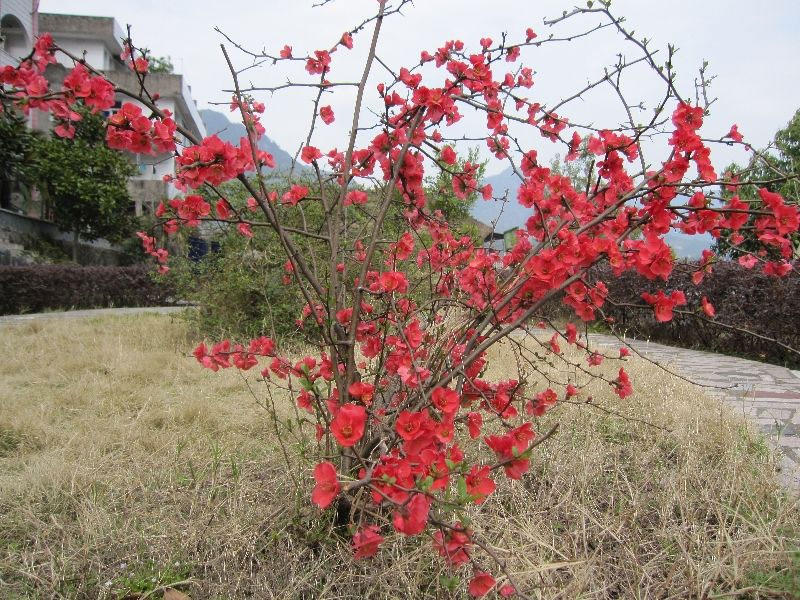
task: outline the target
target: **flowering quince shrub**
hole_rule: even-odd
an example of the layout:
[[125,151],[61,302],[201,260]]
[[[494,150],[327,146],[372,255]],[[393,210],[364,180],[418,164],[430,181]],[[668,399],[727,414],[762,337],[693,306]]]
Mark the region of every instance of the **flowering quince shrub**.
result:
[[[230,107],[248,130],[237,146],[212,135],[200,140],[183,130],[147,91],[147,59],[128,38],[124,57],[139,79],[142,91],[121,89],[77,59],[61,90],[49,90],[43,73],[59,49],[45,33],[21,65],[0,70],[4,109],[50,111],[57,123],[55,135],[72,135],[76,102],[100,111],[112,106],[115,93],[130,99],[108,121],[108,145],[133,153],[174,152],[178,168],[169,178],[184,194],[160,206],[155,216],[164,236],[209,221],[230,225],[247,238],[266,227],[277,234],[286,257],[284,283],[295,286],[306,302],[296,325],[316,351],[292,361],[268,338],[199,344],[193,354],[202,368],[259,372],[262,379],[291,392],[312,450],[310,501],[320,510],[336,509],[337,519],[347,526],[355,560],[375,556],[390,535],[429,537],[433,553],[465,578],[469,595],[526,596],[523,584],[472,527],[467,510],[489,510],[499,479],[521,480],[529,469],[537,446],[556,431],[539,431],[536,420],[561,401],[582,394],[580,382],[549,380],[547,387],[532,386],[521,369],[517,379],[495,381],[485,377],[489,348],[512,335],[535,328],[543,305],[559,298],[573,315],[571,323],[529,340],[552,359],[607,383],[623,399],[635,388],[625,369],[628,347],[601,353],[579,335],[579,324],[602,318],[608,285],[586,275],[592,265],[607,264],[614,276],[633,270],[648,281],[668,280],[675,262],[663,235],[674,229],[689,234],[735,235],[755,213],[758,240],[784,257],[776,262],[755,251],[739,261],[776,277],[797,275],[789,235],[798,230],[798,207],[765,190],[760,202],[748,203],[715,193],[722,185],[735,191],[738,182],[718,173],[711,162],[713,144],[746,145],[735,125],[728,132],[703,132],[707,108],[680,95],[669,60],[661,67],[645,43],[636,40],[606,6],[579,8],[544,24],[549,27],[590,16],[604,19],[595,29],[614,29],[636,54],[557,105],[541,104],[533,87],[536,49],[559,36],[540,36],[531,28],[475,43],[454,39],[422,52],[375,83],[378,43],[384,21],[406,5],[401,0],[393,7],[379,0],[368,18],[323,48],[300,52],[288,44],[271,54],[238,48],[251,61],[298,64],[297,79],[273,88],[244,88],[224,45],[234,89]],[[482,138],[491,154],[511,165],[522,182],[515,201],[534,210],[506,254],[475,246],[469,238],[456,236],[440,213],[432,211],[423,180],[428,172],[446,171],[458,199],[477,194],[489,202],[503,195],[477,179],[478,165],[457,159],[465,138]],[[260,91],[308,90],[316,90],[313,118],[298,159],[314,173],[311,181],[287,180],[276,187],[266,183],[274,158],[257,147],[265,105],[252,96]],[[617,75],[636,63],[645,63],[664,91],[646,125],[582,125],[568,121],[568,104],[603,83],[625,98]],[[586,152],[593,161],[587,184],[579,190],[570,179],[538,163],[536,144],[561,144],[569,161]],[[642,303],[660,323],[671,320],[677,307],[714,318],[713,297],[689,308],[684,291],[642,290]],[[313,144],[314,130],[345,119],[353,125],[340,148],[320,148]],[[363,71],[355,77],[337,71],[337,56],[364,47]],[[315,205],[327,215],[320,229],[299,226],[287,216]],[[355,104],[349,114],[335,114],[328,98],[342,88],[355,88]],[[166,270],[170,260],[157,235],[141,232],[144,249]],[[236,179],[250,194],[245,206],[235,206],[220,192],[219,185]],[[661,133],[669,140],[659,156],[644,156],[643,138]],[[695,284],[712,275],[716,257],[708,252],[694,274]],[[402,232],[387,239],[389,214],[402,219]],[[574,363],[563,349],[569,345],[583,351],[586,358]],[[612,362],[614,376],[603,375],[596,367]],[[469,136],[459,128],[472,121]]]

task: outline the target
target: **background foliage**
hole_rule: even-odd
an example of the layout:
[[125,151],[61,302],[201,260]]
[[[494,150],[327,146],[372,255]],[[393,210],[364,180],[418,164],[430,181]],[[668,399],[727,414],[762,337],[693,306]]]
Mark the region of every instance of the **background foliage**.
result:
[[[742,180],[751,181],[768,181],[776,178],[783,174],[800,174],[800,110],[798,110],[786,126],[777,132],[769,147],[760,151],[760,158],[755,158],[745,167],[735,164],[729,166],[728,170],[739,175]],[[785,181],[760,185],[744,185],[724,193],[729,197],[735,193],[745,201],[758,200],[758,187],[764,187],[773,192],[780,193],[789,203],[796,203],[800,198],[800,182],[796,177]],[[771,257],[777,258],[777,251],[760,243],[752,229],[745,228],[740,232],[744,238],[743,242],[737,246],[732,245],[728,237],[724,235],[715,242],[714,249],[721,254],[736,258],[744,254],[737,247],[754,253],[764,248]],[[790,236],[794,244],[796,257],[800,252],[800,235],[796,232]],[[746,225],[752,226],[756,218],[752,216]]]
[[[605,314],[614,320],[613,328],[620,333],[673,345],[741,356],[796,368],[800,367],[800,356],[780,345],[758,336],[773,338],[786,345],[796,348],[800,347],[800,281],[795,277],[781,278],[771,277],[756,269],[749,270],[733,262],[725,261],[716,264],[712,273],[696,286],[692,284],[691,274],[698,266],[694,262],[680,263],[667,281],[648,281],[636,273],[628,272],[618,277],[611,277],[601,269],[594,274],[608,283],[609,303],[604,309]],[[641,294],[643,290],[655,293],[661,289],[667,293],[677,289],[685,291],[689,307],[697,307],[702,297],[707,297],[717,311],[714,321],[735,325],[739,329],[726,328],[713,322],[702,313],[686,314],[676,311],[673,319],[666,323],[657,322],[652,315],[652,309],[642,301]],[[647,307],[615,306],[611,303],[640,305]],[[746,330],[758,335],[748,334],[741,330]]]

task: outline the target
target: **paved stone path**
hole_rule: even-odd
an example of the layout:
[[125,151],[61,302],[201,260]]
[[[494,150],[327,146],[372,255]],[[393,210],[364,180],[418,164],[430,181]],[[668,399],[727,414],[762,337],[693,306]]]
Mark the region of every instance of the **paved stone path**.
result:
[[[627,343],[639,353],[702,386],[718,386],[704,388],[705,392],[719,398],[735,411],[749,418],[768,438],[773,447],[778,449],[781,455],[780,479],[784,485],[800,492],[800,372],[774,365],[719,354],[673,347],[644,341],[627,339]],[[611,336],[591,334],[590,341],[600,345],[620,346],[620,341]]]
[[169,307],[140,307],[118,308],[92,309],[42,313],[34,313],[19,315],[12,315],[0,316],[0,324],[13,323],[23,323],[35,320],[48,319],[66,319],[98,317],[115,315],[120,316],[150,313],[159,314],[171,314],[185,310],[187,306],[171,306]]

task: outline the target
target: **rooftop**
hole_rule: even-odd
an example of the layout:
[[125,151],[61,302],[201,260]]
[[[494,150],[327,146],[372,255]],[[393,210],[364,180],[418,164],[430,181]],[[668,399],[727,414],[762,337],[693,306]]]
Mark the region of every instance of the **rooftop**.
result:
[[75,38],[94,39],[101,39],[117,55],[122,52],[121,40],[127,35],[113,17],[103,17],[47,13],[38,13],[39,32],[48,32],[54,34],[68,35]]

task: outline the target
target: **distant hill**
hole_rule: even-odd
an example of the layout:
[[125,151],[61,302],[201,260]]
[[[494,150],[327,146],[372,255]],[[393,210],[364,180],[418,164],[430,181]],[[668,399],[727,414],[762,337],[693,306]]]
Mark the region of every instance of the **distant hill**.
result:
[[[510,168],[498,174],[487,178],[483,181],[492,185],[494,196],[503,196],[508,189],[508,201],[504,207],[502,202],[477,199],[471,211],[472,216],[476,219],[491,226],[496,219],[495,231],[499,233],[517,227],[523,227],[528,218],[533,214],[533,210],[522,206],[517,201],[516,196],[520,181]],[[665,237],[665,241],[671,246],[679,258],[699,258],[703,249],[709,249],[713,240],[709,234],[699,235],[688,235],[675,231],[670,231]]]
[[490,226],[494,225],[495,232],[501,233],[509,229],[523,226],[527,220],[533,213],[532,209],[521,206],[517,201],[516,196],[520,181],[510,168],[501,173],[484,179],[482,183],[487,183],[492,185],[494,197],[502,197],[508,189],[508,202],[504,204],[500,201],[477,199],[472,208],[471,213],[474,218]]
[[[241,138],[247,136],[245,127],[239,122],[231,122],[224,113],[208,109],[204,109],[199,111],[208,135],[216,134],[221,140],[238,145]],[[291,167],[292,156],[265,135],[259,141],[259,148],[270,153],[274,157],[277,169],[287,169]]]

